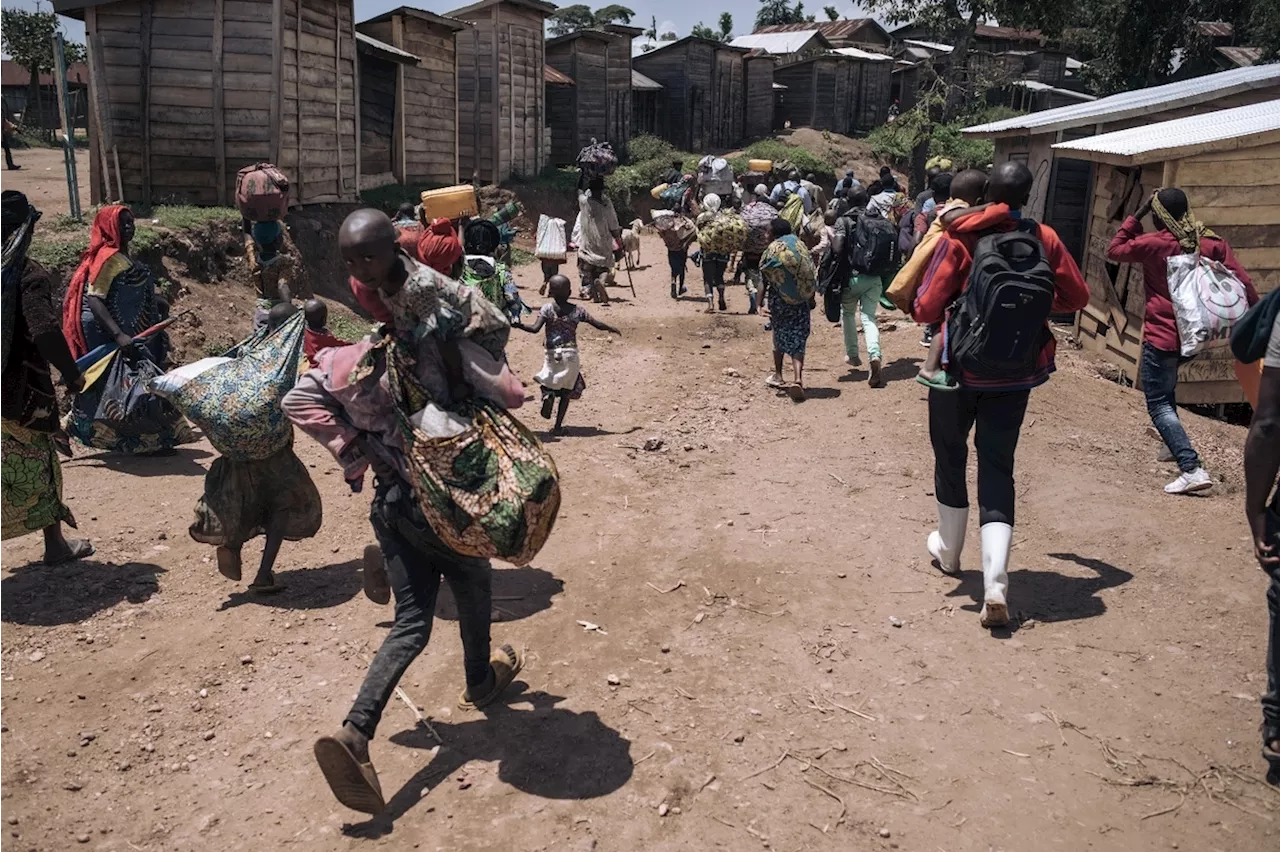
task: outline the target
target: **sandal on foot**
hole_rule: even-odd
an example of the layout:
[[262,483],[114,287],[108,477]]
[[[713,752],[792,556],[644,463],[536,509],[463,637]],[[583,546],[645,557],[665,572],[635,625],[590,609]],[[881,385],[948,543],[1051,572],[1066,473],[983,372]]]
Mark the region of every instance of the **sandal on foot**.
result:
[[951,382],[944,374],[940,373],[931,378],[928,378],[922,375],[917,375],[916,380],[919,383],[932,390],[936,390],[946,392],[950,392],[958,390],[958,385]]
[[524,656],[509,645],[503,645],[492,653],[490,659],[490,666],[493,676],[493,686],[481,696],[469,698],[466,690],[460,695],[458,706],[464,710],[477,710],[495,702],[523,668]]
[[794,384],[787,387],[786,390],[788,395],[793,402],[804,402],[807,398],[803,386],[796,384]]
[[1280,725],[1271,725],[1264,723],[1262,727],[1263,742],[1262,749],[1262,756],[1267,762],[1269,767],[1266,779],[1269,784],[1280,786],[1280,752],[1270,747],[1270,743],[1280,741]]
[[216,559],[218,572],[226,578],[235,581],[240,581],[242,577],[242,570],[239,561],[234,552],[224,547],[218,547],[216,551]]
[[385,559],[381,550],[377,545],[367,545],[363,551],[362,566],[363,592],[368,599],[377,604],[384,605],[389,602],[391,592],[385,565]]
[[371,763],[363,763],[358,760],[347,745],[334,737],[321,737],[315,742],[313,750],[318,763],[328,785],[339,802],[350,809],[372,815],[377,815],[385,809],[385,803],[376,771]]
[[88,540],[66,540],[68,547],[67,551],[52,558],[44,558],[43,565],[50,566],[65,564],[87,558],[95,553],[95,548]]
[[264,584],[252,583],[247,587],[247,591],[254,594],[265,595],[273,595],[281,592],[286,589],[286,585],[274,580],[269,584]]

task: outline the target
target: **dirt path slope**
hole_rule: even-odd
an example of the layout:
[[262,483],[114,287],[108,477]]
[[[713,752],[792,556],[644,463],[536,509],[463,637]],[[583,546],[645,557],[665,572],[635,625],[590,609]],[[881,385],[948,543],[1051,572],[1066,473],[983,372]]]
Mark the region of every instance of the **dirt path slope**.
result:
[[[69,504],[100,550],[92,562],[65,568],[37,567],[38,537],[5,542],[2,584],[4,845],[15,850],[398,849],[475,850],[1021,850],[1276,849],[1280,794],[1259,784],[1257,695],[1264,689],[1264,583],[1251,558],[1237,490],[1204,499],[1167,499],[1139,396],[1070,368],[1034,394],[1019,453],[1020,497],[1010,600],[1022,628],[997,638],[977,627],[978,549],[972,535],[961,582],[931,570],[922,545],[934,517],[923,391],[911,380],[922,352],[908,323],[884,334],[890,387],[876,392],[842,366],[839,333],[817,317],[810,352],[811,400],[798,406],[763,387],[770,343],[740,290],[730,296],[735,313],[710,317],[666,297],[661,244],[646,237],[637,297],[598,311],[625,332],[619,341],[586,329],[583,342],[587,395],[569,411],[570,434],[551,445],[563,476],[564,507],[552,541],[530,569],[500,566],[495,579],[494,638],[528,648],[530,663],[508,705],[481,716],[452,711],[462,674],[452,603],[443,592],[434,640],[402,684],[444,741],[439,746],[400,699],[389,705],[373,751],[391,806],[386,817],[362,825],[331,798],[310,755],[312,738],[337,726],[392,615],[362,598],[355,561],[370,538],[366,495],[349,495],[328,455],[304,437],[297,444],[326,501],[321,536],[282,549],[283,596],[256,599],[223,579],[185,531],[212,451],[202,443],[174,459],[128,460],[84,453],[65,467]],[[526,378],[540,365],[540,340],[516,333],[511,360]],[[1238,448],[1244,430],[1193,419],[1193,438]],[[522,268],[527,302],[536,303],[536,267]]]

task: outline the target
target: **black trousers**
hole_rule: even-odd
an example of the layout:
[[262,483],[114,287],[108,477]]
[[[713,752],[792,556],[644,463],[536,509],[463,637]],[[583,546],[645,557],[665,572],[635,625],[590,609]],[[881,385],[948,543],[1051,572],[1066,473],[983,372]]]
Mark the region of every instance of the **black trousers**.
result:
[[981,524],[1000,522],[1013,525],[1015,513],[1014,457],[1029,398],[1030,390],[990,391],[961,389],[949,392],[930,390],[928,403],[930,436],[935,458],[935,491],[938,502],[949,507],[965,508],[969,506],[966,479],[969,433],[977,425],[974,440],[978,462],[978,499]]
[[371,509],[371,522],[386,560],[389,581],[395,595],[395,620],[391,630],[376,654],[346,721],[372,739],[384,710],[406,669],[428,645],[442,576],[448,582],[456,602],[463,648],[466,683],[469,687],[485,682],[490,670],[491,566],[488,560],[463,556],[449,549],[425,521],[406,485],[386,486],[379,481]]

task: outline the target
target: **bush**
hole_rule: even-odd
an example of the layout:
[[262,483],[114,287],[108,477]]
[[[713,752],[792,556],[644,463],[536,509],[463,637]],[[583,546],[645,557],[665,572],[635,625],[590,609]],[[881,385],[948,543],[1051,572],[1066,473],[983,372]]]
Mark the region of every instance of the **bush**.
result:
[[[990,140],[965,137],[961,132],[964,127],[1003,119],[1020,113],[1005,107],[981,107],[952,122],[933,126],[929,139],[928,158],[942,156],[952,160],[954,169],[984,168],[992,162],[994,157],[994,145]],[[887,159],[902,168],[909,168],[912,151],[923,131],[923,116],[914,109],[903,114],[894,122],[883,125],[871,131],[866,140],[877,156]]]
[[[764,139],[753,143],[746,149],[740,171],[746,171],[746,159],[767,159],[779,163],[788,163],[803,174],[812,173],[823,175],[831,174],[836,163],[816,155],[803,148],[775,139]],[[735,172],[740,173],[738,166],[735,161]]]
[[637,163],[650,160],[662,159],[669,163],[674,159],[677,153],[674,147],[664,140],[652,135],[643,134],[632,138],[628,145],[628,159],[630,163]]

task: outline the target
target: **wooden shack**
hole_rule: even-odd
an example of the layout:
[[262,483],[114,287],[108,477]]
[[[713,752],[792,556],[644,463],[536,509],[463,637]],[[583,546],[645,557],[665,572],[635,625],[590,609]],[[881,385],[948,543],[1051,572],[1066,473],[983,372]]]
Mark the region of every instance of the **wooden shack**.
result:
[[[1082,267],[1091,291],[1090,303],[1078,316],[1078,338],[1085,347],[1102,353],[1138,386],[1145,295],[1141,266],[1110,262],[1106,250],[1120,223],[1159,187],[1176,186],[1185,190],[1195,215],[1229,243],[1261,295],[1280,285],[1280,211],[1268,204],[1262,184],[1276,183],[1280,158],[1280,99],[1126,129],[1054,145],[1055,152],[1094,165],[1088,216],[1086,258]],[[1243,401],[1229,347],[1223,341],[1179,368],[1178,402],[1213,404]]]
[[632,58],[633,67],[662,86],[662,108],[666,116],[666,127],[663,138],[682,149],[697,152],[734,147],[744,137],[744,101],[742,94],[745,72],[744,61],[745,49],[731,47],[709,39],[688,36]]
[[662,137],[665,130],[665,115],[660,107],[663,86],[633,68],[631,73],[632,77],[632,102],[633,106],[632,131],[634,135],[645,134]]
[[360,88],[360,142],[361,190],[370,189],[401,181],[403,159],[396,153],[403,150],[403,124],[396,113],[403,108],[402,88],[399,78],[399,66],[418,63],[417,57],[357,31],[357,65]]
[[774,83],[774,75],[777,58],[771,55],[757,51],[753,51],[744,57],[744,83],[742,88],[744,119],[744,135],[747,140],[762,138],[771,134],[773,129],[775,100]]
[[[390,136],[378,136],[377,166],[384,163],[382,152],[388,141],[391,171],[398,182],[452,184],[459,181],[458,98],[456,40],[470,26],[462,21],[409,7],[401,7],[357,24],[357,31],[402,53],[382,65],[379,90],[376,94],[364,77],[365,64],[361,65],[362,123],[367,110],[375,107],[368,96],[375,96],[379,115],[386,114],[386,71],[393,71]],[[371,140],[370,131],[362,124],[362,146]],[[372,156],[362,150],[362,160]]]
[[581,149],[595,139],[609,141],[617,152],[623,153],[629,140],[633,109],[631,92],[630,37],[595,29],[587,29],[546,41],[546,61],[548,65],[573,79],[576,85],[570,87],[560,86],[547,89],[547,112],[551,135],[550,160],[555,165],[572,165]]
[[780,118],[795,127],[805,126],[845,134],[866,131],[885,123],[890,103],[890,76],[893,63],[889,57],[871,53],[855,48],[844,48],[819,57],[775,69],[774,80],[787,86],[784,113]]
[[1054,151],[1054,144],[1218,109],[1261,102],[1280,96],[1280,65],[1275,64],[1237,69],[1179,82],[1126,92],[963,129],[965,136],[994,139],[996,164],[1014,159],[1026,163],[1035,177],[1031,198],[1025,210],[1029,216],[1053,226],[1078,262],[1083,263],[1093,163]]
[[457,35],[459,166],[462,177],[498,184],[513,175],[537,175],[548,162],[545,128],[545,22],[557,7],[541,0],[484,0],[450,12],[447,16],[471,23],[474,27]]
[[292,200],[299,203],[357,201],[360,173],[355,34],[350,0],[57,0],[54,10],[85,21],[90,70],[90,174],[93,204],[114,197],[117,176],[127,203],[163,203],[230,204],[238,168],[259,161],[275,161],[292,180]]

